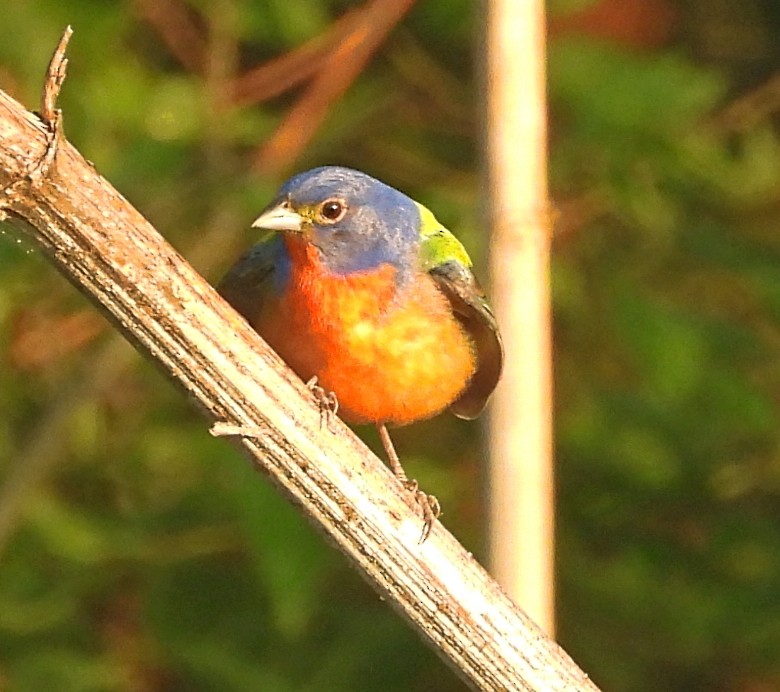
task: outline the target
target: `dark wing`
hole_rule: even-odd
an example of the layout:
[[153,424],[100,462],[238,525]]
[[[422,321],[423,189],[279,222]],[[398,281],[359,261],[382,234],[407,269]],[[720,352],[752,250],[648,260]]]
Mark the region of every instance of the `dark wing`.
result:
[[501,374],[503,365],[503,346],[495,316],[480,286],[471,270],[456,260],[450,260],[429,269],[429,273],[450,302],[454,313],[474,342],[477,356],[477,369],[465,391],[450,407],[454,415],[465,419],[473,419],[479,415],[496,386]]
[[243,316],[252,324],[256,321],[262,308],[264,300],[272,290],[274,269],[279,253],[280,236],[272,235],[251,248],[239,258],[217,285],[218,292]]

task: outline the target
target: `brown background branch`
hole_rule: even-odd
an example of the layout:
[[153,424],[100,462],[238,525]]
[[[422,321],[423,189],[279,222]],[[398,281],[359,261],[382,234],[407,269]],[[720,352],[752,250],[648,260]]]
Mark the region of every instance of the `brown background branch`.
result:
[[420,518],[409,508],[390,473],[345,426],[336,421],[336,434],[321,425],[319,412],[305,387],[172,247],[61,137],[50,167],[37,177],[30,175],[47,156],[56,132],[0,91],[0,216],[21,226],[58,269],[108,316],[140,351],[156,362],[196,400],[211,421],[226,421],[259,429],[258,438],[237,443],[247,457],[320,527],[381,594],[410,621],[467,682],[480,689],[596,690],[570,658],[511,603],[496,584],[440,524],[426,543],[419,547]]
[[274,170],[284,170],[285,165],[296,160],[329,113],[332,106],[345,94],[387,35],[413,6],[416,0],[372,0],[361,12],[355,25],[324,60],[317,74],[277,129],[258,151],[254,166],[257,172],[268,172]]

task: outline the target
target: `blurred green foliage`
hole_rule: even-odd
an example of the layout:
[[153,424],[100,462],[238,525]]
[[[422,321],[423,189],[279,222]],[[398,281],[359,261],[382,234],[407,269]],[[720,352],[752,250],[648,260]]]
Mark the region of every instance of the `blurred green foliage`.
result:
[[[739,13],[703,0],[674,4],[668,40],[650,47],[621,42],[592,23],[550,32],[551,190],[560,212],[554,247],[560,637],[564,646],[604,689],[642,692],[780,689],[780,454],[778,443],[780,275],[780,147],[774,104],[762,102],[738,118],[732,105],[776,70],[779,56],[769,48],[780,23],[779,11],[758,0],[739,3]],[[28,692],[43,690],[455,690],[461,684],[293,510],[222,441],[211,439],[186,399],[114,336],[79,295],[11,231],[0,237],[0,689]],[[64,25],[73,24],[69,71],[61,101],[68,138],[206,275],[214,280],[252,239],[248,224],[285,174],[314,165],[341,162],[370,172],[429,204],[482,264],[488,244],[480,170],[479,6],[460,0],[419,0],[288,170],[252,173],[257,147],[274,133],[302,89],[242,108],[226,107],[224,81],[325,32],[352,3],[322,0],[197,1],[185,5],[204,38],[209,78],[181,66],[139,2],[10,1],[3,10],[0,87],[34,109],[46,63]],[[474,489],[483,456],[478,426],[444,417],[397,432],[397,445],[414,474],[443,501],[447,525],[478,555],[485,513]],[[587,11],[592,2],[555,2],[560,12]]]

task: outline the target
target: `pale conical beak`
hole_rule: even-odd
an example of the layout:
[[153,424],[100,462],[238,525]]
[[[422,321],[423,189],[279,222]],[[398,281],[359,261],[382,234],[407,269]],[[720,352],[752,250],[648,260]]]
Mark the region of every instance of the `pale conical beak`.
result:
[[254,228],[258,228],[275,231],[285,231],[298,232],[302,231],[303,218],[296,212],[291,209],[286,201],[284,201],[267,209],[250,225]]

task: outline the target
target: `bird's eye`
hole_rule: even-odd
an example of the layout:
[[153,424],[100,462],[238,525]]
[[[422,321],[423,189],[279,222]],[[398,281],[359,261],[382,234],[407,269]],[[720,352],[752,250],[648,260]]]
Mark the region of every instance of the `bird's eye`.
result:
[[320,214],[323,220],[330,223],[336,223],[342,219],[346,213],[347,209],[347,205],[343,200],[337,199],[328,199],[322,203],[320,210]]

